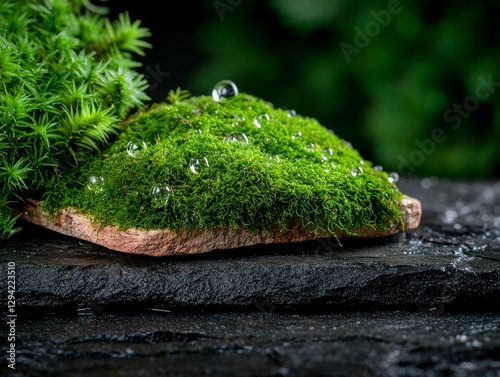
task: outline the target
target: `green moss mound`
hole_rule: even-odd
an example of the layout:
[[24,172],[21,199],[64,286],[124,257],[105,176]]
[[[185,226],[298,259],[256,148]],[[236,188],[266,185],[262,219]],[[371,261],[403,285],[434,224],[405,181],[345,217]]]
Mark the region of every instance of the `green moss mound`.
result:
[[396,222],[402,223],[402,215],[398,206],[402,194],[386,172],[375,168],[370,161],[365,161],[352,146],[312,118],[299,116],[246,93],[216,101],[210,96],[184,96],[178,92],[168,102],[155,104],[137,114],[125,124],[117,139],[100,154],[70,173],[56,176],[51,187],[45,193],[45,208],[53,211],[70,205],[90,215],[101,225],[113,224],[123,229],[134,227],[146,229],[167,228],[174,230],[199,228],[207,230],[218,227],[243,227],[253,232],[279,227],[285,231],[298,218],[304,227],[314,232],[343,230],[354,236],[367,227],[384,230]]

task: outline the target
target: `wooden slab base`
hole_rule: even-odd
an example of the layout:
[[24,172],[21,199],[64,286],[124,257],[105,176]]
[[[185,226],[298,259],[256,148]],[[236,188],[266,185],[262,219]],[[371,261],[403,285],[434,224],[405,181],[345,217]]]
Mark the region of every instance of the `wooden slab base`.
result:
[[[92,222],[90,218],[72,208],[65,208],[57,218],[50,219],[48,215],[41,210],[42,202],[30,199],[25,202],[19,211],[20,218],[26,221],[60,233],[94,243],[116,251],[132,254],[155,256],[165,256],[203,253],[223,249],[231,249],[258,244],[297,242],[332,237],[332,234],[324,232],[315,235],[302,229],[298,223],[287,231],[277,230],[254,234],[242,228],[237,229],[223,228],[212,230],[175,231],[167,229],[149,230],[130,228],[125,231],[110,225],[101,228]],[[419,226],[422,211],[420,202],[416,199],[405,196],[400,204],[401,210],[404,214],[404,230],[414,229]],[[363,230],[361,237],[378,237],[391,235],[402,231],[400,224],[395,224],[387,231],[382,233],[370,228]],[[338,238],[349,237],[344,232],[339,231],[335,234]]]

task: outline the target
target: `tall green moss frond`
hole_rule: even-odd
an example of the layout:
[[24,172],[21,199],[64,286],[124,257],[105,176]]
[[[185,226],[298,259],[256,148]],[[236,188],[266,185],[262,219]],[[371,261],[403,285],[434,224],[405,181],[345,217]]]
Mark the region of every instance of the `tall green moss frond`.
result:
[[139,20],[132,22],[127,14],[121,14],[116,21],[106,17],[106,8],[95,6],[87,0],[43,0],[35,2],[26,0],[3,0],[0,9],[0,234],[0,240],[16,232],[13,210],[17,203],[28,195],[37,196],[39,190],[43,190],[54,175],[81,162],[111,140],[116,135],[117,123],[131,111],[142,106],[149,98],[145,93],[147,82],[144,77],[133,70],[141,65],[133,58],[151,46],[144,39],[150,35],[149,30],[140,26]]
[[126,11],[125,13],[120,14],[118,20],[113,20],[105,19],[105,28],[107,32],[107,39],[109,44],[112,44],[121,51],[129,51],[140,55],[144,55],[144,49],[153,47],[143,39],[151,34],[145,29],[140,27],[140,21],[131,22],[129,15]]

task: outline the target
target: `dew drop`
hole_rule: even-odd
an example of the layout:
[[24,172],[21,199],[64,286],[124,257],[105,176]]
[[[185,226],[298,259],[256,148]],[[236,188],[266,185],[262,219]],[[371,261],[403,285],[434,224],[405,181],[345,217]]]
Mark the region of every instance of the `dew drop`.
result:
[[312,152],[314,150],[315,146],[312,142],[308,143],[307,143],[304,148],[307,151]]
[[322,153],[322,157],[323,161],[327,161],[333,154],[333,150],[330,148],[325,148]]
[[88,187],[86,188],[95,193],[102,192],[104,188],[104,178],[100,176],[90,176],[88,180],[87,186]]
[[351,170],[351,175],[355,177],[363,173],[363,171],[362,167],[358,167],[360,166],[356,167],[353,167]]
[[268,123],[270,120],[270,118],[268,114],[264,113],[265,114],[261,114],[254,118],[253,123],[257,128],[261,128],[262,125]]
[[248,145],[249,143],[248,137],[243,133],[239,134],[235,133],[228,135],[224,138],[224,142],[228,143],[233,142]]
[[391,172],[389,175],[388,180],[390,183],[394,183],[398,182],[399,178],[399,174],[395,172]]
[[300,139],[302,136],[302,132],[298,131],[296,132],[292,135],[292,139]]
[[236,122],[233,122],[232,125],[233,126],[235,127],[241,125],[239,124],[244,124],[246,122],[246,118],[243,116],[238,115],[234,115],[234,120],[235,118]]
[[329,173],[331,170],[335,170],[336,169],[336,165],[333,163],[328,164],[330,165],[326,165],[325,172]]
[[[129,141],[126,147],[127,153],[128,155],[132,157],[136,157],[140,149],[140,148],[138,145],[131,141]],[[145,142],[141,142],[141,145],[143,149],[146,149],[147,148],[147,144]]]
[[151,189],[151,193],[152,203],[155,208],[160,208],[166,206],[170,198],[171,194],[171,189],[167,186],[156,185]]
[[194,158],[190,160],[189,167],[191,171],[195,174],[198,174],[199,172],[204,166],[209,167],[209,163],[206,157],[201,158],[203,159],[196,159]]
[[363,161],[365,160],[359,160],[360,165],[363,166],[365,162]]
[[234,82],[233,82],[229,80],[222,80],[215,85],[212,91],[212,95],[213,99],[217,102],[219,102],[222,98],[233,97],[238,95],[238,89]]
[[297,115],[297,112],[293,109],[291,109],[287,111],[287,116],[289,117],[293,117]]
[[131,141],[129,141],[126,148],[127,152],[127,153],[129,156],[136,157],[139,148],[136,144]]
[[383,167],[380,165],[376,165],[372,168],[376,171],[383,171]]
[[267,154],[267,161],[268,159],[267,165],[270,165],[274,163],[279,163],[281,160],[279,156],[277,155],[273,155]]

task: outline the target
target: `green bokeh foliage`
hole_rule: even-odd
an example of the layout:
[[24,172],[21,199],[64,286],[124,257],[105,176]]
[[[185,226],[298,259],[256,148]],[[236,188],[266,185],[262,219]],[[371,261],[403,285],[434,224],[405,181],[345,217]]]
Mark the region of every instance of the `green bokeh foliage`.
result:
[[[500,104],[496,82],[500,82],[497,17],[500,5],[492,1],[479,3],[460,1],[392,1],[270,0],[265,2],[225,2],[229,7],[217,13],[211,1],[206,3],[207,21],[196,30],[199,47],[207,57],[196,72],[192,72],[189,88],[194,92],[206,93],[206,88],[221,79],[232,79],[243,90],[268,99],[278,106],[295,109],[298,113],[316,118],[340,136],[351,142],[367,158],[389,170],[395,170],[404,175],[434,176],[457,178],[488,178],[500,176]],[[339,45],[344,42],[359,49],[347,57]],[[354,42],[360,30],[373,36],[360,41]]]

